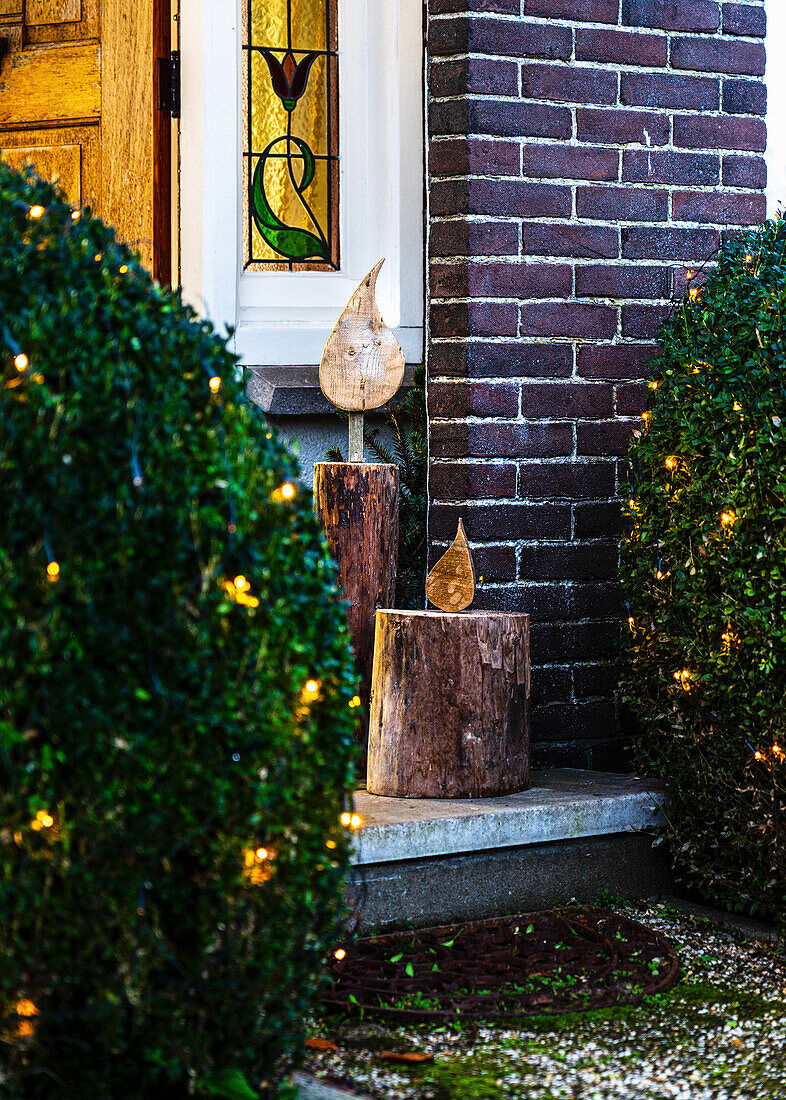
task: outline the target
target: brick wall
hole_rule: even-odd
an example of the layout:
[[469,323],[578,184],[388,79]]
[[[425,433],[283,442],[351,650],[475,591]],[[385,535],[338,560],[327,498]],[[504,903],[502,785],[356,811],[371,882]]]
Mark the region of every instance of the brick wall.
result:
[[430,536],[435,557],[454,535],[459,514],[464,518],[483,580],[476,606],[529,611],[533,618],[535,761],[611,767],[621,764],[621,718],[614,696],[622,604],[617,583],[619,510],[615,499],[630,435],[640,426],[653,341],[673,298],[686,292],[688,275],[716,251],[721,235],[765,217],[764,0],[428,0]]

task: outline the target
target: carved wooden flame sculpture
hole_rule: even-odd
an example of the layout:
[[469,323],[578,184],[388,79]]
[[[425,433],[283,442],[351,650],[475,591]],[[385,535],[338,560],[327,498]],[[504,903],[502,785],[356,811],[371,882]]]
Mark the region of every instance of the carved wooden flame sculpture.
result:
[[384,262],[384,257],[361,283],[339,319],[325,346],[320,366],[320,385],[325,396],[337,407],[349,412],[350,461],[363,461],[363,413],[383,405],[395,395],[403,379],[405,364],[404,354],[393,333],[384,323],[375,298],[377,277]]
[[475,575],[472,557],[462,520],[459,519],[457,534],[455,540],[433,568],[426,581],[426,595],[431,602],[443,612],[460,612],[469,607],[473,601],[475,592]]
[[384,262],[384,257],[361,283],[339,319],[324,349],[320,367],[320,383],[325,396],[336,406],[350,412],[362,412],[382,406],[395,395],[403,379],[405,362],[402,350],[391,330],[384,324],[375,297],[377,277]]

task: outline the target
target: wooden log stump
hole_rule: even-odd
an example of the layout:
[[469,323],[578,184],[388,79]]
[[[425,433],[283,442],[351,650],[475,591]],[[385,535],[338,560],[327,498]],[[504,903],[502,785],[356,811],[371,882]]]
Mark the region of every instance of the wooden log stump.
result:
[[323,523],[332,554],[339,566],[339,582],[349,603],[348,620],[358,674],[361,680],[360,696],[366,724],[370,694],[376,610],[394,602],[397,564],[399,484],[398,467],[394,465],[357,463],[316,463],[314,467],[314,492],[315,508]]
[[529,615],[524,614],[481,612],[454,613],[387,610],[377,612],[369,737],[368,790],[374,794],[415,798],[473,798],[498,796],[526,789],[529,784],[529,704],[530,686]]

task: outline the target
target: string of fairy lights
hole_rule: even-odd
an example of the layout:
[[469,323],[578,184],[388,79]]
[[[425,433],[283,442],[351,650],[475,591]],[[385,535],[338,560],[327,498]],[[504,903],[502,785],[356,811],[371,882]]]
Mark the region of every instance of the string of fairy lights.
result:
[[[746,741],[754,760],[773,773],[775,766],[786,764],[786,751],[776,739],[770,747],[756,749]],[[684,667],[675,669],[671,674],[676,686],[688,694],[698,691],[700,675],[696,669]],[[690,462],[685,456],[669,454],[663,458],[662,464],[670,479],[680,476],[690,477]],[[721,537],[728,537],[733,533],[735,526],[742,518],[734,508],[727,507],[717,515]],[[727,622],[725,629],[720,636],[722,653],[729,656],[742,639],[734,632],[731,622]],[[630,515],[633,521],[632,540],[637,539],[640,526],[640,510],[637,502],[632,495],[627,503]],[[690,371],[696,375],[712,370],[712,365],[697,357]],[[630,604],[626,603],[628,613],[627,624],[634,637],[640,628],[631,612]],[[695,304],[699,302],[703,287],[693,284],[689,290],[688,299]],[[645,410],[641,415],[644,433],[649,433],[653,415],[651,410]],[[664,571],[659,557],[654,577],[660,583],[670,576],[670,571]],[[732,402],[732,409],[744,422],[745,416],[743,405],[737,399]],[[755,258],[750,252],[743,257],[746,267],[753,270],[755,266]],[[661,385],[661,380],[653,379],[647,385],[656,394]],[[685,277],[690,284],[700,272],[688,271]]]
[[[6,1006],[0,1017],[0,1040],[26,1042],[34,1039],[40,1009],[28,994],[20,994],[14,1004]],[[278,852],[272,844],[266,842],[245,846],[239,854],[243,877],[251,886],[265,886],[275,875]],[[3,334],[12,354],[16,376],[5,381],[5,388],[14,390],[28,380],[36,384],[44,383],[44,376],[31,368],[30,356],[18,346],[8,331],[3,328]],[[219,585],[229,600],[239,606],[254,611],[260,606],[260,599],[253,594],[251,583],[246,575],[239,573],[233,577],[220,579]],[[312,706],[323,697],[323,682],[313,676],[302,685],[294,712],[295,723],[306,720]],[[56,811],[46,808],[38,810],[27,828],[53,844],[60,834]],[[138,451],[138,420],[133,434],[131,463],[132,483],[137,490],[144,485],[144,475]],[[285,481],[271,492],[271,501],[281,504],[294,503],[299,490],[293,481]],[[62,567],[44,537],[47,559],[45,571],[47,581],[54,586],[62,579]],[[338,824],[351,835],[362,828],[363,820],[359,814],[345,810],[338,815]],[[210,401],[221,405],[222,377],[212,373],[206,380]],[[28,215],[31,222],[39,224],[48,212],[42,204],[29,206]],[[140,918],[145,915],[145,884],[141,883],[136,913]],[[231,538],[236,532],[234,501],[230,498],[230,518],[226,528]],[[19,848],[26,847],[22,830],[16,830],[12,837]],[[352,711],[362,707],[361,697],[356,694],[347,703]],[[326,837],[325,846],[329,852],[336,852],[339,843],[332,837]],[[80,221],[81,211],[73,209],[69,216],[74,223]],[[118,274],[127,275],[130,267],[124,263],[118,266]],[[336,959],[345,958],[346,952],[340,948],[333,952]],[[232,758],[233,765],[241,761],[241,753],[235,752]],[[105,261],[101,252],[94,255],[96,264]],[[272,432],[266,432],[266,439],[272,439]],[[84,1011],[97,1011],[97,1005]]]

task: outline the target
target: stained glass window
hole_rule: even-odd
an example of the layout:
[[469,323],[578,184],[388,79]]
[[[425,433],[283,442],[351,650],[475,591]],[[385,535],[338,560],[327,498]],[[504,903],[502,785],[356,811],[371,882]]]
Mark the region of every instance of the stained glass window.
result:
[[338,77],[337,0],[244,0],[244,177],[246,204],[244,223],[244,266],[251,271],[293,271],[336,270],[339,266]]

